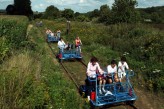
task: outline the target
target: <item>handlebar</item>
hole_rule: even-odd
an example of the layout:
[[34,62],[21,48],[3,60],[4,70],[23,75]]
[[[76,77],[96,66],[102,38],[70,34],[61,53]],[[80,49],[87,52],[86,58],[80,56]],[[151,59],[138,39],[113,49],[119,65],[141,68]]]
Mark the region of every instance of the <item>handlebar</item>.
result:
[[132,70],[127,70],[125,71],[127,76],[129,77],[134,76],[134,71]]

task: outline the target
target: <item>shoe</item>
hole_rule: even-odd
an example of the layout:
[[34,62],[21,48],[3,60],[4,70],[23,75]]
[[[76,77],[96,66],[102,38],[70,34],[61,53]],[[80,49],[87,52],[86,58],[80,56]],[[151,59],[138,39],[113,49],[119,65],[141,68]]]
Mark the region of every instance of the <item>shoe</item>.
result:
[[108,95],[113,95],[111,91],[107,91],[107,94],[106,92],[105,96]]
[[102,89],[103,93],[106,93],[107,92],[103,87]]
[[99,94],[102,94],[101,88],[99,91]]
[[89,102],[90,100],[90,96],[87,96],[88,100]]

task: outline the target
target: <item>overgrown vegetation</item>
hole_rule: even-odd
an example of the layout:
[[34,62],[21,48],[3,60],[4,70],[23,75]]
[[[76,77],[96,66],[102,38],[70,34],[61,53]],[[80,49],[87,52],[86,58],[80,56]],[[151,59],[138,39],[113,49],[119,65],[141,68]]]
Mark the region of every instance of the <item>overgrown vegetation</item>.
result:
[[115,59],[118,61],[120,60],[120,56],[124,55],[127,57],[130,68],[132,68],[136,73],[136,77],[132,80],[136,81],[134,83],[136,86],[145,88],[153,92],[157,93],[163,92],[164,85],[163,84],[163,80],[164,76],[163,74],[164,68],[162,67],[164,59],[162,49],[164,49],[163,40],[164,42],[163,36],[164,38],[164,31],[148,26],[150,25],[138,24],[124,24],[126,23],[112,25],[108,26],[104,26],[103,24],[95,24],[87,22],[83,23],[77,22],[71,22],[71,30],[69,36],[65,35],[65,29],[62,28],[66,28],[66,23],[61,22],[57,21],[57,22],[54,21],[55,26],[51,26],[53,23],[45,21],[46,25],[48,25],[52,30],[56,30],[61,28],[62,32],[62,36],[66,39],[64,40],[67,41],[71,43],[74,43],[74,39],[78,36],[80,37],[83,43],[82,49],[83,54],[91,56],[93,55],[99,58],[100,63],[105,67],[110,63],[111,59]]
[[2,61],[5,57],[11,53],[11,50],[14,49],[18,49],[22,47],[25,43],[27,41],[26,32],[28,23],[28,19],[25,17],[18,17],[20,18],[18,22],[18,18],[10,16],[9,17],[1,16],[0,21],[0,37],[1,41],[0,48],[1,53],[0,54],[0,60]]
[[[1,33],[1,38],[5,40],[1,40],[3,46],[0,46],[0,49],[3,50],[7,47],[9,47],[8,53],[6,53],[5,58],[2,59],[0,66],[0,109],[19,108],[26,108],[30,109],[39,108],[56,108],[69,109],[67,108],[75,109],[79,108],[83,105],[80,106],[81,100],[76,92],[76,89],[72,82],[66,79],[60,70],[60,66],[56,63],[54,65],[52,54],[44,40],[41,31],[32,25],[28,26],[27,35],[23,28],[27,28],[28,22],[24,23],[27,19],[26,17],[17,16],[17,18],[7,16],[4,21],[5,23],[1,23],[5,28]],[[14,28],[13,33],[10,29],[10,34],[3,31],[8,31],[13,25],[17,26],[16,30]],[[18,30],[18,27],[21,34],[18,35]],[[12,40],[7,40],[8,37],[12,38]],[[12,46],[5,45],[6,42]],[[13,40],[18,43],[12,42]],[[5,26],[9,24],[11,26]],[[15,35],[15,31],[16,31],[17,33]],[[19,39],[17,38],[19,35]],[[22,43],[24,43],[22,47]],[[72,101],[69,100],[74,100]]]
[[[52,6],[48,7],[45,13],[38,15],[39,18],[51,19],[53,21],[47,20],[43,20],[43,27],[39,27],[43,30],[46,26],[53,31],[60,29],[65,40],[73,44],[77,35],[82,39],[82,52],[84,55],[85,62],[88,62],[90,57],[94,56],[98,57],[100,63],[106,70],[106,66],[110,63],[111,59],[120,60],[120,56],[124,55],[126,56],[130,67],[134,70],[136,75],[133,79],[134,86],[140,87],[163,96],[164,94],[164,69],[163,67],[164,55],[163,51],[164,47],[164,31],[153,27],[153,25],[148,25],[139,23],[138,20],[145,23],[145,19],[151,19],[153,23],[163,23],[163,14],[161,14],[163,7],[155,8],[149,8],[144,10],[140,9],[135,9],[136,1],[132,0],[116,0],[111,10],[108,5],[101,5],[100,10],[96,10],[86,13],[75,13],[70,9],[66,9],[63,11],[59,11],[56,7]],[[9,16],[2,16],[0,19],[0,72],[0,108],[4,109],[9,108],[52,108],[75,109],[83,107],[81,104],[81,100],[77,94],[74,85],[62,75],[60,67],[56,61],[54,62],[52,58],[47,46],[43,37],[43,35],[39,29],[31,25],[32,29],[27,31],[28,19],[25,17],[15,16],[17,17]],[[66,31],[66,20],[71,20],[71,29],[69,35],[65,35]],[[101,24],[100,23],[108,24],[108,26]],[[140,13],[145,13],[140,16]],[[131,7],[127,4],[130,3]]]

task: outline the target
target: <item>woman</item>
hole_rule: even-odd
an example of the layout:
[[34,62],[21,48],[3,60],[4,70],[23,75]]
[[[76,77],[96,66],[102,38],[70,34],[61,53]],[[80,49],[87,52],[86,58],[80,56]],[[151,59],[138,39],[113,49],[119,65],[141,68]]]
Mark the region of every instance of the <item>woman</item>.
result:
[[89,63],[88,62],[87,71],[86,73],[89,78],[96,78],[96,75],[98,75],[99,85],[99,93],[102,94],[102,90],[104,94],[106,92],[104,88],[105,86],[106,81],[103,76],[104,72],[100,67],[98,63],[98,61],[96,57],[92,57]]
[[78,36],[75,40],[75,46],[78,52],[78,50],[79,50],[81,54],[81,47],[82,43],[79,37]]

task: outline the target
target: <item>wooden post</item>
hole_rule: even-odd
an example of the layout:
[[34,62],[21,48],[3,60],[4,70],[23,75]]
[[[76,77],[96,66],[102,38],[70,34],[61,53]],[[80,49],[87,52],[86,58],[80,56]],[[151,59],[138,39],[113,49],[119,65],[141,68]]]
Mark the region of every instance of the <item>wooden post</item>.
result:
[[67,20],[67,27],[66,34],[68,35],[70,32],[70,21]]

